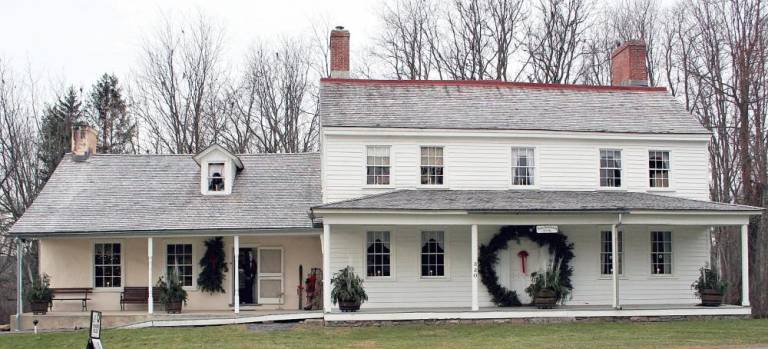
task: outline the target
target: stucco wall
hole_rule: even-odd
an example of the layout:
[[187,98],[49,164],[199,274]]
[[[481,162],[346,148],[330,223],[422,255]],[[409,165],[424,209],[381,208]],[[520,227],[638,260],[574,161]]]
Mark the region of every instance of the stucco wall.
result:
[[[147,286],[148,281],[147,254],[147,238],[99,239],[71,238],[73,239],[40,239],[40,271],[51,276],[52,287],[93,287],[93,244],[97,242],[121,242],[123,258],[123,286]],[[298,309],[298,297],[296,290],[299,282],[298,267],[303,264],[305,276],[313,267],[322,268],[322,257],[319,237],[315,235],[303,235],[299,236],[240,236],[240,246],[257,247],[279,247],[283,248],[284,270],[283,286],[284,295],[282,304],[260,305],[258,309]],[[230,309],[232,300],[232,284],[234,268],[232,267],[233,237],[224,237],[226,257],[229,262],[229,271],[225,276],[224,287],[227,293],[211,295],[200,291],[195,287],[188,288],[189,299],[185,309],[189,310]],[[200,269],[198,263],[205,251],[204,242],[206,237],[181,237],[177,238],[154,238],[153,259],[153,283],[165,272],[165,252],[167,243],[191,243],[193,247],[193,273],[195,282]],[[95,289],[91,299],[88,303],[89,309],[100,310],[119,310],[120,288],[116,289]],[[56,301],[54,305],[54,311],[80,311],[79,301]],[[128,310],[139,310],[146,309],[145,305],[128,305]]]

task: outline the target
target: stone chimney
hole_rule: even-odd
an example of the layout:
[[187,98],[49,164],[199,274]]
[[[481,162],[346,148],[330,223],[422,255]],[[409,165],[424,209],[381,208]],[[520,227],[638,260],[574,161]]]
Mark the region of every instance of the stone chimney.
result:
[[96,131],[88,125],[80,124],[72,125],[71,149],[74,161],[84,161],[91,155],[96,154],[96,148],[98,136]]
[[330,78],[349,78],[350,65],[349,58],[349,43],[350,33],[342,26],[337,26],[331,31],[330,38],[330,65],[331,67]]
[[648,79],[646,67],[646,46],[644,42],[639,40],[630,40],[624,42],[613,50],[611,56],[611,67],[612,85],[617,86],[648,86]]

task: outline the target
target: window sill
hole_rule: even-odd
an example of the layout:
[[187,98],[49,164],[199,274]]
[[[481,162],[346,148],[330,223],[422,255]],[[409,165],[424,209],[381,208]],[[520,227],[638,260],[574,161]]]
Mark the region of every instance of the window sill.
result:
[[540,189],[538,185],[511,185],[510,184],[509,189],[516,190],[538,190]]
[[418,186],[417,184],[417,189],[431,189],[442,190],[446,190],[450,189],[448,186],[444,185],[433,185],[423,184],[419,184]]
[[[599,277],[598,280],[609,281],[610,281],[614,279],[610,276],[607,276],[603,275]],[[621,280],[629,280],[629,278],[625,276],[621,275],[619,275],[618,279]]]
[[446,276],[420,276],[418,280],[430,282],[435,281],[443,281],[450,280],[450,277]]
[[396,281],[395,277],[393,276],[384,276],[382,277],[366,277],[363,279],[367,282],[371,282],[375,283],[380,282],[391,282]]
[[676,190],[671,188],[647,188],[646,190],[647,192],[664,193],[672,193],[676,192]]
[[120,293],[124,290],[123,289],[122,287],[94,287],[92,291],[92,293]]
[[679,279],[676,275],[672,274],[663,275],[663,274],[661,275],[649,275],[648,279],[650,280],[659,279]]
[[628,188],[624,187],[603,187],[599,186],[597,189],[597,191],[609,191],[626,192]]
[[396,189],[397,187],[393,185],[366,185],[362,186],[362,189],[369,190],[374,189],[372,190],[379,189]]

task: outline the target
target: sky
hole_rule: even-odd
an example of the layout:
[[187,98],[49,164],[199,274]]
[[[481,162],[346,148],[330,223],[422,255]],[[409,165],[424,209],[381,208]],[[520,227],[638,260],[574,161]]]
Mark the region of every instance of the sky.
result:
[[249,0],[44,0],[0,0],[0,56],[16,69],[31,69],[32,73],[51,84],[63,84],[88,87],[104,72],[125,76],[138,61],[143,38],[148,37],[164,17],[203,13],[225,28],[227,55],[232,58],[247,51],[255,40],[296,36],[310,34],[313,24],[342,25],[351,30],[351,51],[361,50],[367,42],[377,23],[376,13],[383,6],[378,0]]

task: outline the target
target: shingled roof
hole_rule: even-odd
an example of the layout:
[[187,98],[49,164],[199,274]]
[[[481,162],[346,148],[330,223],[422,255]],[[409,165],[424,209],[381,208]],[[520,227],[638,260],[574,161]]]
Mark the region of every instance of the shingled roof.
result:
[[417,211],[448,210],[479,212],[564,212],[653,210],[676,211],[718,211],[760,213],[762,209],[757,207],[711,202],[637,192],[591,191],[550,191],[528,190],[433,190],[399,190],[317,206],[313,210],[323,209],[368,210],[413,210]]
[[322,79],[321,84],[320,111],[323,127],[361,127],[384,128],[522,130],[535,130],[581,132],[600,132],[654,134],[709,134],[664,88],[510,83],[491,81],[413,81]]
[[74,162],[69,155],[64,158],[40,194],[23,216],[11,229],[11,233],[23,235],[91,233],[125,233],[165,231],[263,229],[305,229],[314,227],[308,213],[311,206],[321,204],[320,153],[274,154],[238,155],[244,166],[235,179],[232,194],[224,196],[205,196],[200,193],[200,168],[190,155],[93,155],[85,162]]

